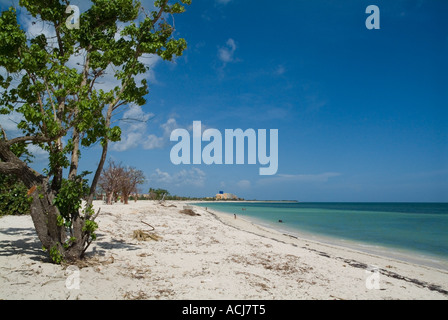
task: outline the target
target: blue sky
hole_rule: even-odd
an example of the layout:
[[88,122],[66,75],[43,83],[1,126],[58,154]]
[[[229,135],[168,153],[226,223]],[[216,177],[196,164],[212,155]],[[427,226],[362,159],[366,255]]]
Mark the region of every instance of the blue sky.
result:
[[[332,1],[313,0],[276,2],[261,0],[194,0],[185,13],[175,17],[176,36],[187,39],[188,47],[183,56],[172,62],[164,62],[156,58],[148,58],[150,89],[145,107],[128,109],[128,116],[139,116],[148,122],[123,123],[123,140],[112,147],[108,157],[145,171],[147,180],[141,191],[146,192],[149,187],[166,188],[173,194],[189,196],[212,196],[220,190],[248,199],[291,199],[305,201],[448,201],[448,24],[446,20],[448,2],[440,0],[416,1],[399,0],[389,1],[372,0]],[[278,129],[278,170],[275,176],[259,176],[259,165],[173,165],[170,160],[170,150],[176,143],[168,141],[171,131],[177,128],[191,129],[193,121],[201,121],[203,128],[214,128],[224,133],[224,129]],[[368,30],[365,25],[367,5],[376,4],[380,10],[380,30]],[[82,169],[93,170],[99,158],[99,149],[92,148],[83,152]]]

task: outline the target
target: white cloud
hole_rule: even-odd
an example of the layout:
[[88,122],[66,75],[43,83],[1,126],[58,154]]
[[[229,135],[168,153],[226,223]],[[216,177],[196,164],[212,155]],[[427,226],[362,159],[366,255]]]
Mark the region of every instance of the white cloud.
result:
[[0,114],[0,124],[2,128],[6,131],[8,138],[11,138],[17,136],[20,132],[21,131],[17,128],[17,124],[24,119],[22,115],[23,114],[21,114],[17,112],[12,112],[9,114],[5,114],[7,115]]
[[120,120],[123,122],[132,130],[134,131],[138,131],[146,129],[146,123],[150,118],[154,116],[154,114],[144,112],[141,106],[135,105],[131,106],[125,113],[124,111],[123,118]]
[[163,129],[164,135],[165,136],[169,137],[170,136],[172,131],[177,128],[179,127],[175,119],[173,118],[171,118],[167,120],[167,122],[161,125],[162,129]]
[[[23,135],[22,131],[17,128],[17,124],[24,119],[23,115],[17,112],[11,112],[10,114],[4,115],[0,115],[0,127],[5,130],[8,140]],[[28,151],[35,157],[32,161],[40,161],[45,159],[48,155],[48,153],[37,145],[29,144],[27,146]]]
[[150,180],[154,180],[158,182],[167,183],[172,183],[172,179],[173,180],[170,174],[166,172],[161,171],[159,168],[157,168],[155,174],[152,174],[150,178]]
[[27,146],[28,151],[36,158],[32,159],[35,161],[41,161],[47,158],[48,156],[48,152],[39,147],[40,146],[30,144],[30,145]]
[[193,186],[200,187],[204,186],[205,182],[206,176],[205,172],[204,172],[198,168],[193,168],[189,170],[184,169],[178,172],[171,174],[167,172],[164,172],[157,168],[154,174],[150,175],[150,180],[158,183],[162,183],[167,185],[182,186]]
[[[133,107],[124,114],[124,118],[129,119],[129,123],[121,121],[120,125],[122,129],[122,137],[121,141],[114,143],[112,149],[116,151],[123,151],[140,146],[147,150],[159,148],[163,148],[168,142],[172,131],[179,127],[175,118],[169,118],[166,122],[161,124],[160,127],[162,130],[162,135],[160,136],[153,134],[146,135],[147,127],[147,121],[154,115],[151,113],[146,113],[141,110],[141,107]],[[136,119],[139,121],[131,121]]]
[[21,10],[28,14],[21,14],[19,18],[20,19],[20,23],[25,31],[28,37],[33,38],[43,33],[47,39],[48,45],[53,48],[57,47],[57,43],[56,32],[54,26],[47,22],[34,18],[29,14],[27,10],[22,7]]
[[112,145],[112,150],[121,152],[122,151],[127,151],[125,150],[136,148],[139,144],[142,138],[142,133],[136,132],[128,132],[126,133],[122,133],[121,140],[117,142]]
[[147,136],[146,140],[143,144],[144,149],[151,149],[162,148],[165,144],[165,139],[162,135],[162,137],[157,137],[156,135],[152,134],[148,136]]
[[218,58],[224,63],[224,67],[227,63],[231,62],[234,62],[235,60],[234,54],[237,48],[235,41],[231,38],[229,38],[226,43],[226,46],[218,49]]
[[117,151],[123,151],[134,148],[138,147],[142,143],[147,127],[147,122],[153,115],[152,113],[148,113],[144,112],[141,106],[134,105],[127,110],[120,121],[120,126],[122,130],[121,141],[116,142],[112,144],[111,149]]
[[157,136],[153,134],[150,135],[146,137],[146,139],[143,143],[143,148],[146,149],[151,149],[160,148],[164,147],[169,140],[170,135],[173,130],[179,127],[175,119],[173,118],[169,118],[166,122],[160,125],[160,126],[163,130],[163,132],[162,136]]

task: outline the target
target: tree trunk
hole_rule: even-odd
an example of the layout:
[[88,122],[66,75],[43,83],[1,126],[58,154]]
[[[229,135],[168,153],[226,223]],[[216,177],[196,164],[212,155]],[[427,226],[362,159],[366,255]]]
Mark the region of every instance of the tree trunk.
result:
[[122,199],[124,204],[128,204],[129,196],[129,194],[125,193],[122,194]]
[[86,246],[87,238],[86,233],[82,230],[85,222],[83,218],[76,214],[72,226],[72,230],[75,240],[67,244],[67,234],[65,226],[60,223],[60,213],[57,206],[53,205],[54,193],[46,178],[29,167],[21,160],[11,152],[5,140],[0,140],[0,173],[5,174],[14,174],[29,188],[28,195],[32,197],[30,212],[37,235],[44,248],[49,251],[50,257],[54,262],[59,263],[63,260],[67,261],[81,258]]
[[113,200],[113,192],[111,192],[105,196],[107,197],[106,203],[107,205],[111,205]]
[[66,236],[64,227],[57,227],[57,217],[60,215],[58,209],[52,204],[52,200],[45,185],[41,184],[35,188],[33,193],[31,195],[33,199],[32,201],[30,213],[38,236],[43,246],[48,249],[52,247],[57,243],[64,242]]
[[59,222],[60,213],[57,207],[52,204],[54,197],[50,189],[43,184],[36,187],[31,195],[33,199],[31,206],[31,216],[38,236],[44,248],[48,251],[53,262],[58,263],[62,261],[71,261],[81,259],[86,245],[85,231],[83,233],[84,218],[76,214],[72,221],[72,234],[69,239],[65,226]]

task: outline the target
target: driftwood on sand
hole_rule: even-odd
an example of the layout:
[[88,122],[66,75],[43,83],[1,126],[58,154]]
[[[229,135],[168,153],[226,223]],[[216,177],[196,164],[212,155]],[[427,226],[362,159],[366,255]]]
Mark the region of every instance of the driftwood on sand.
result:
[[180,210],[179,212],[187,215],[194,216],[199,216],[201,215],[195,212],[191,209],[182,209],[184,210]]
[[152,228],[149,232],[146,232],[140,229],[134,230],[133,233],[133,239],[137,239],[139,241],[146,241],[147,239],[151,239],[157,241],[162,238],[160,236],[154,233],[150,233],[156,229],[151,225],[143,221],[140,221],[143,223],[148,226]]

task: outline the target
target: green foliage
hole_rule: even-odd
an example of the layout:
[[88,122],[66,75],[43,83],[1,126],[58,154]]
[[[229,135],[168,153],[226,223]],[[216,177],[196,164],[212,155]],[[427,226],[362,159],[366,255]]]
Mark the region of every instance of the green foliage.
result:
[[89,191],[88,180],[83,177],[91,172],[84,172],[84,173],[74,178],[73,180],[63,179],[59,192],[54,199],[53,204],[57,206],[61,215],[62,216],[58,216],[58,225],[60,226],[65,225],[66,227],[70,227],[73,216],[78,214],[81,207],[82,199],[87,195]]
[[[0,216],[5,215],[16,215],[29,214],[32,198],[27,195],[27,187],[14,175],[6,175],[0,174]],[[21,143],[11,146],[11,150],[17,157],[24,157],[24,161],[28,163],[31,162],[31,156],[27,150],[25,144]]]
[[18,215],[29,214],[31,201],[33,199],[27,196],[27,189],[23,183],[14,176],[10,175],[0,175],[0,215]]
[[86,220],[85,223],[84,228],[83,226],[82,231],[86,232],[90,237],[90,238],[92,241],[96,240],[96,236],[95,232],[98,227],[98,224],[95,222],[91,220]]
[[[3,88],[0,98],[0,114],[7,114],[13,111],[20,113],[24,119],[18,125],[25,136],[39,136],[50,140],[50,143],[36,143],[49,153],[49,174],[55,174],[61,168],[68,168],[70,164],[69,157],[74,147],[72,138],[63,148],[57,140],[73,129],[82,134],[80,144],[86,148],[97,142],[119,141],[121,136],[120,127],[110,127],[110,121],[103,111],[105,107],[134,104],[144,105],[149,86],[144,78],[139,84],[134,80],[138,75],[146,73],[148,69],[141,57],[148,54],[158,55],[165,60],[171,60],[175,56],[180,56],[187,46],[185,39],[177,39],[173,37],[174,28],[164,19],[164,15],[181,13],[185,11],[184,4],[190,4],[191,0],[183,0],[170,5],[166,0],[155,1],[156,10],[142,20],[141,2],[133,0],[93,0],[90,8],[81,14],[79,29],[67,29],[65,22],[68,16],[65,10],[68,3],[64,1],[46,1],[45,5],[39,0],[20,0],[20,6],[25,7],[32,16],[54,27],[55,37],[48,39],[44,33],[29,37],[18,23],[16,10],[12,8],[0,14],[0,65],[7,73],[8,77],[0,76],[0,84]],[[110,66],[115,69],[116,86],[107,91],[96,89],[95,85]],[[88,62],[86,72],[81,69],[87,65],[78,68],[67,65],[70,57],[83,55]],[[20,76],[15,78],[19,85],[11,86],[13,75],[20,72]],[[119,32],[117,24],[123,24],[123,29]]]
[[51,260],[54,262],[52,263],[58,264],[62,263],[63,259],[63,256],[58,249],[57,245],[51,247],[49,252]]
[[[108,142],[119,141],[121,137],[121,128],[113,125],[112,115],[120,113],[119,107],[133,105],[145,105],[148,92],[147,80],[136,81],[150,69],[143,59],[152,53],[167,61],[181,55],[187,46],[185,39],[174,39],[174,26],[168,23],[174,15],[185,11],[184,5],[191,4],[191,0],[180,0],[174,1],[156,0],[154,11],[148,14],[137,0],[91,0],[91,7],[80,15],[80,29],[68,29],[65,23],[69,15],[65,11],[69,1],[19,0],[19,4],[23,9],[10,8],[0,14],[0,114],[16,113],[23,119],[17,126],[22,133],[15,143],[8,143],[5,133],[0,139],[0,159],[12,162],[6,155],[6,148],[26,156],[26,146],[32,144],[41,148],[48,153],[48,164],[37,184],[41,184],[42,180],[52,182],[37,191],[40,199],[54,199],[53,205],[59,209],[60,216],[47,223],[56,223],[51,228],[65,228],[66,234],[45,244],[53,261],[58,264],[62,261],[64,250],[77,249],[83,251],[96,237],[97,224],[90,220],[93,215],[93,208],[89,205],[81,211],[81,199],[94,193],[96,185],[89,186],[84,174],[78,175],[79,160],[83,149],[99,144],[106,154]],[[0,172],[0,212],[25,212],[29,206],[28,198],[24,197],[26,188]],[[18,21],[29,21],[25,14],[31,14],[33,23],[37,21],[44,26],[41,31],[26,32]],[[106,74],[115,80],[113,86],[98,88]],[[83,236],[78,239],[67,237],[82,231],[73,232],[75,218],[79,218],[76,228],[82,228]],[[97,172],[101,172],[105,160],[101,160]],[[32,184],[28,176],[24,180],[29,188]],[[37,232],[47,232],[45,228],[36,229]]]
[[158,188],[159,189],[150,188],[149,190],[150,198],[154,200],[162,200],[164,193],[166,198],[167,197],[171,194],[167,191],[169,190]]
[[76,242],[76,238],[74,237],[70,237],[63,245],[64,248],[67,249],[74,243]]

